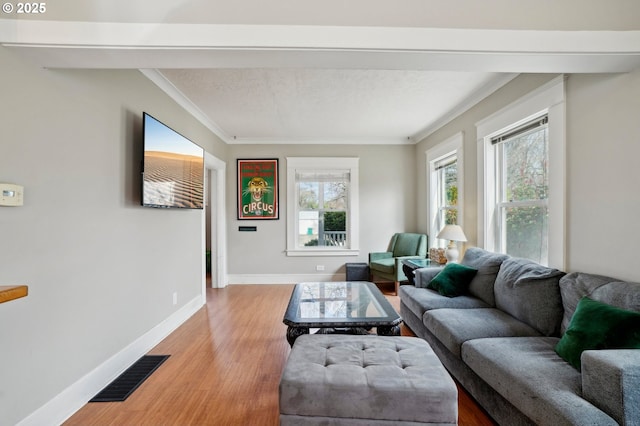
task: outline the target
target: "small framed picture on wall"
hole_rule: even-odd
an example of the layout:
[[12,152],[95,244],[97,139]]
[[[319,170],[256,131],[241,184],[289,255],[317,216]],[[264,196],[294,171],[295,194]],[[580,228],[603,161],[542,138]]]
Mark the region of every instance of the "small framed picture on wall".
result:
[[252,220],[279,219],[279,191],[278,168],[278,159],[237,159],[237,208],[239,220]]

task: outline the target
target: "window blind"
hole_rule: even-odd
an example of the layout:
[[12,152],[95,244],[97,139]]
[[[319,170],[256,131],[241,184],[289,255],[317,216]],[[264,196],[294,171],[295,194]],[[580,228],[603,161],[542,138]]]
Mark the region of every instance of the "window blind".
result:
[[304,170],[306,171],[296,171],[296,181],[301,182],[340,182],[338,181],[348,182],[350,175],[349,171],[340,170],[336,170],[310,171]]
[[457,154],[453,153],[453,154],[447,156],[441,159],[434,162],[434,167],[435,171],[437,171],[445,168],[456,163],[457,161]]
[[549,116],[545,115],[523,124],[517,127],[495,137],[491,138],[491,143],[495,145],[525,134],[526,133],[547,126],[548,122],[548,117]]

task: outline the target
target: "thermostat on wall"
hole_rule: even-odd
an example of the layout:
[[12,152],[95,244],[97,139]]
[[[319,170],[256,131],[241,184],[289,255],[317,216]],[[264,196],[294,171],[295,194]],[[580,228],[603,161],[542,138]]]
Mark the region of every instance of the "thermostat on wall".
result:
[[0,183],[0,206],[23,206],[23,194],[24,190],[23,186],[5,183]]

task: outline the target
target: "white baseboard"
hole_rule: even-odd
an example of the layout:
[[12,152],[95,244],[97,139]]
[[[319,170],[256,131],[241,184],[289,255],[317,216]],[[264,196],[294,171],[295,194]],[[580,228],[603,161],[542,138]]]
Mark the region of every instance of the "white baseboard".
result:
[[228,284],[293,284],[303,282],[316,282],[339,281],[345,281],[346,278],[345,273],[338,273],[334,274],[228,274]]
[[198,295],[169,317],[69,387],[51,400],[18,423],[18,426],[33,426],[61,424],[81,408],[94,396],[136,361],[170,334],[202,307],[202,297]]

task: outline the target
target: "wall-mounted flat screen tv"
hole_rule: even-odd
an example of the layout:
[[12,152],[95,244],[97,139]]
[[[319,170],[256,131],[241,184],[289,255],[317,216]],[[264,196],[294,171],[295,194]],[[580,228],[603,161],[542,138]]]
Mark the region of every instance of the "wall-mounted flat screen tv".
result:
[[143,112],[143,135],[144,151],[142,185],[142,205],[147,207],[203,209],[204,171],[204,150],[199,146],[145,112]]

